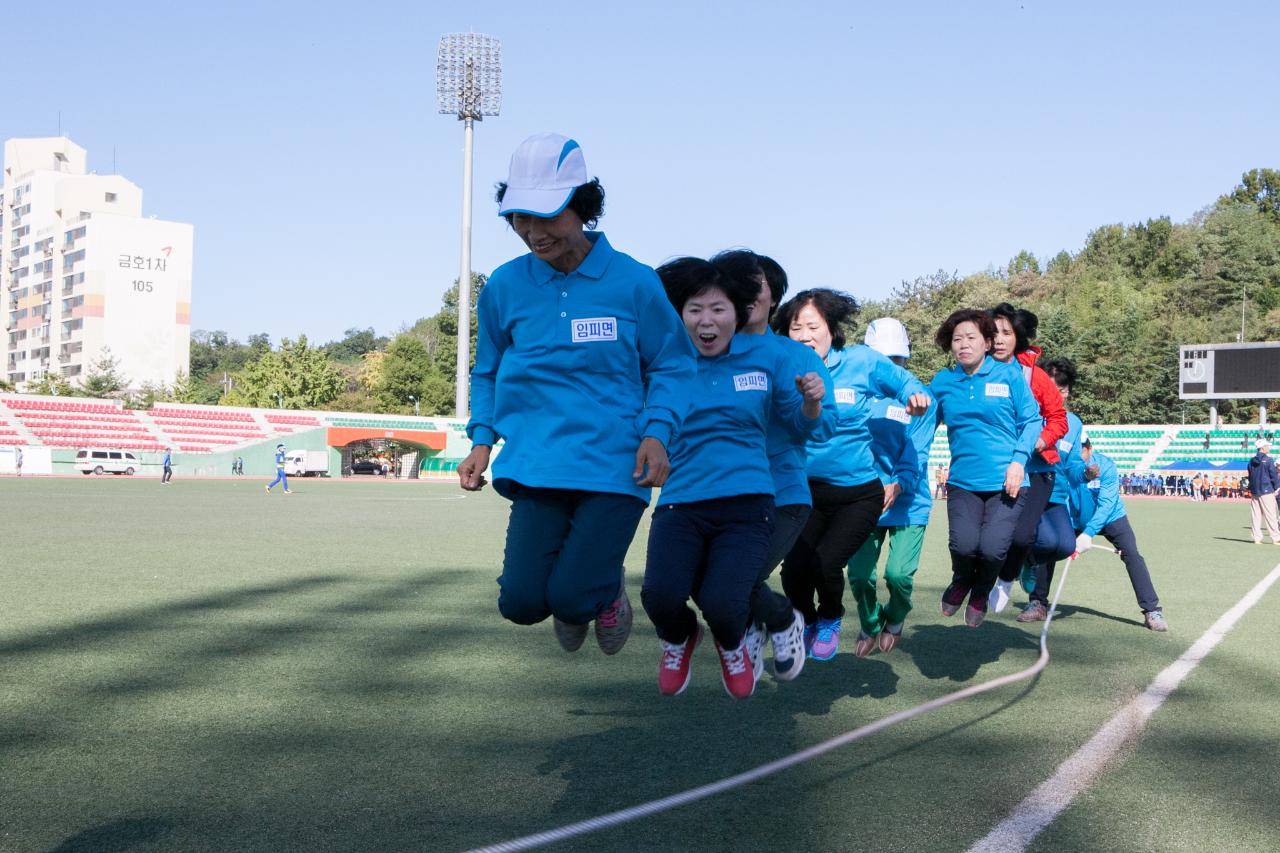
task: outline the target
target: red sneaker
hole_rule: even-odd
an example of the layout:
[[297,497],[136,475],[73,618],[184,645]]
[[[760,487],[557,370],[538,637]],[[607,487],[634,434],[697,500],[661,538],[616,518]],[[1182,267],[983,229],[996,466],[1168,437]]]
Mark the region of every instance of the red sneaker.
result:
[[684,643],[672,644],[660,640],[663,649],[658,678],[660,693],[664,695],[678,695],[686,689],[691,677],[691,660],[693,652],[702,640],[702,628],[699,623],[692,634]]
[[756,683],[755,668],[745,638],[736,649],[726,650],[716,640],[715,645],[720,657],[722,670],[722,678],[727,692],[734,698],[747,699],[753,694]]

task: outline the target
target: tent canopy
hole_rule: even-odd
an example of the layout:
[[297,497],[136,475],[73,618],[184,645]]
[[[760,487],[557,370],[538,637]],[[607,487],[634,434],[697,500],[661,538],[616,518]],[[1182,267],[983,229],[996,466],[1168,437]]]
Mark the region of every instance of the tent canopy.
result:
[[1248,470],[1248,461],[1234,460],[1221,463],[1217,463],[1205,460],[1181,460],[1161,466],[1158,470],[1167,471],[1193,471],[1216,472],[1242,472]]

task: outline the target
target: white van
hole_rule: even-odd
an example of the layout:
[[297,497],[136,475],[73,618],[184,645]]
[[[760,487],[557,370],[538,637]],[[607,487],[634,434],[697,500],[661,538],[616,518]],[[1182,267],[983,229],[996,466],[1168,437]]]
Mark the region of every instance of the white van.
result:
[[142,469],[141,460],[132,452],[119,449],[99,448],[79,449],[76,455],[76,469],[85,475],[106,473],[132,475]]

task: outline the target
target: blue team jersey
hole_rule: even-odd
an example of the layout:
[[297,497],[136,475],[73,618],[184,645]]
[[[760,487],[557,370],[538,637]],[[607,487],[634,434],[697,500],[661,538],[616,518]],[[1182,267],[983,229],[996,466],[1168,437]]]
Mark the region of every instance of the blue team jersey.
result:
[[911,374],[880,353],[864,345],[857,345],[849,348],[830,350],[825,361],[833,383],[838,415],[835,433],[828,441],[808,441],[806,470],[809,478],[839,486],[858,486],[878,478],[871,446],[871,436],[868,424],[872,396],[882,396],[905,405],[912,394],[926,392],[924,385]]
[[286,455],[285,451],[277,451],[275,454],[275,464],[278,469],[283,469],[285,466],[285,461]]
[[472,415],[466,431],[475,444],[492,444],[499,438],[506,440],[493,465],[495,486],[501,493],[507,480],[530,486],[629,494],[648,501],[651,489],[637,487],[632,476],[636,451],[643,437],[654,437],[669,448],[685,412],[696,369],[694,346],[652,269],[613,249],[602,233],[587,232],[593,247],[576,271],[564,274],[529,253],[497,268],[479,298],[476,361],[472,374]]
[[824,418],[808,419],[802,412],[803,399],[795,386],[794,357],[765,336],[735,334],[727,351],[718,357],[697,357],[697,375],[691,387],[691,404],[670,452],[671,473],[659,496],[660,506],[748,494],[776,494],[766,446],[766,436],[771,419],[776,417],[786,429],[804,434],[820,431]]
[[931,407],[922,416],[911,417],[901,403],[880,397],[871,400],[869,423],[876,469],[882,483],[886,485],[896,482],[901,487],[901,493],[890,508],[879,518],[878,527],[888,527],[927,524],[933,503],[927,472],[930,447],[936,430],[936,407]]
[[[959,364],[939,372],[930,384],[936,403],[938,421],[947,425],[951,459],[948,483],[973,492],[995,492],[1003,489],[1006,469],[1014,461],[1025,465],[1034,448],[1042,423],[1039,408],[1018,365],[997,362],[988,355],[973,374],[967,374]],[[1030,484],[1024,473],[1023,487]]]
[[1053,504],[1069,505],[1072,488],[1071,481],[1079,475],[1074,473],[1072,469],[1081,465],[1080,444],[1083,425],[1080,419],[1072,412],[1067,412],[1068,432],[1055,443],[1059,456],[1059,461],[1054,467],[1055,479],[1049,502]]
[[777,335],[767,330],[761,337],[790,357],[792,363],[793,377],[813,372],[818,374],[824,382],[825,394],[822,406],[822,422],[815,431],[794,432],[776,413],[771,416],[768,428],[766,444],[774,485],[776,506],[812,505],[806,470],[806,443],[811,439],[816,442],[826,440],[835,430],[837,415],[833,383],[828,371],[821,358],[810,348],[787,337]]
[[1081,479],[1074,489],[1075,498],[1071,505],[1074,527],[1091,536],[1097,535],[1105,526],[1127,515],[1120,495],[1119,476],[1115,463],[1102,453],[1094,451],[1091,456],[1091,462],[1099,465],[1099,474],[1095,479],[1086,482]]

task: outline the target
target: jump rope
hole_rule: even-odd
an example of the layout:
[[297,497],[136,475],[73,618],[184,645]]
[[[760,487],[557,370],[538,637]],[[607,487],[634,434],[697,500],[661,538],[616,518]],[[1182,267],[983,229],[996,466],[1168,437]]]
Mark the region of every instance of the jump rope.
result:
[[[1081,554],[1076,551],[1066,562],[1039,638],[1040,653],[1034,664],[1026,669],[961,689],[888,716],[790,755],[724,779],[624,809],[534,834],[474,849],[467,853],[510,853],[535,848],[606,829],[666,811],[752,783],[814,759],[873,734],[954,703],[1035,677],[1045,669],[1050,659],[1047,643],[1047,636],[1071,567]],[[1096,544],[1089,549],[1117,554],[1117,550]]]

